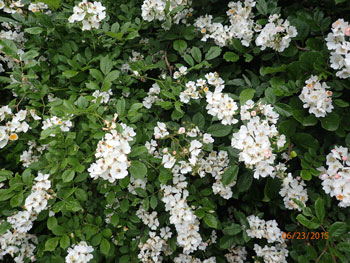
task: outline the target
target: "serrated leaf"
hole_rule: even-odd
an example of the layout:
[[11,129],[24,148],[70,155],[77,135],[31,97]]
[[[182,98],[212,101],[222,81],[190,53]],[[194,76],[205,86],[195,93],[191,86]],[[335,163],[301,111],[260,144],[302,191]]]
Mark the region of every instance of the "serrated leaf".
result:
[[223,185],[228,185],[235,181],[237,177],[239,171],[239,167],[236,165],[232,165],[234,166],[231,166],[226,170],[222,176],[222,181]]
[[132,161],[130,168],[130,170],[131,176],[135,178],[136,179],[142,179],[146,176],[147,172],[147,168],[142,162],[138,161]]
[[35,35],[39,34],[43,32],[43,28],[39,27],[30,27],[32,28],[28,28],[24,29],[24,32],[34,35]]
[[104,238],[103,238],[100,244],[100,250],[102,254],[107,255],[108,255],[110,248],[110,244],[108,240]]
[[102,58],[100,62],[100,68],[103,74],[106,75],[110,72],[113,66],[113,64],[111,60],[108,56],[106,56]]
[[217,229],[219,223],[218,219],[214,215],[207,213],[206,213],[203,218],[204,221],[209,227]]
[[200,63],[202,59],[202,55],[200,49],[197,47],[193,47],[191,50],[191,54],[193,58],[194,58],[197,63]]
[[239,59],[239,55],[235,54],[237,53],[231,52],[225,52],[224,56],[223,56],[226,61],[229,62],[237,62]]
[[297,220],[303,225],[309,229],[315,229],[319,228],[320,224],[312,221],[306,218],[304,215],[300,214],[297,216]]
[[211,126],[210,126],[207,131],[209,133],[214,137],[224,137],[231,133],[232,127],[232,126],[220,124],[215,124]]
[[246,101],[253,99],[255,92],[255,90],[250,88],[246,89],[242,90],[242,91],[239,96],[240,102],[241,105],[245,104]]
[[329,232],[330,237],[341,237],[347,230],[347,226],[345,222],[334,222],[330,227],[328,232]]
[[58,244],[59,238],[57,237],[53,238],[51,238],[46,241],[45,243],[45,247],[44,251],[54,251]]
[[216,46],[213,47],[212,46],[206,54],[205,57],[206,60],[211,60],[217,57],[221,54],[221,48],[220,48]]
[[182,40],[175,40],[173,43],[173,48],[180,53],[182,53],[187,49],[187,45],[186,41]]
[[318,198],[315,203],[315,210],[317,218],[319,219],[321,223],[323,222],[325,215],[325,204],[323,199],[322,198]]

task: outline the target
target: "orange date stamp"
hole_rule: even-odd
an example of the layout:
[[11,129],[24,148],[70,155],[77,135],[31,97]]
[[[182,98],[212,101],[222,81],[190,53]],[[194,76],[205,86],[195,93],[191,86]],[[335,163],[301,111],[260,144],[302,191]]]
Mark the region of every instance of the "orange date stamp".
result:
[[312,240],[325,239],[329,239],[329,233],[327,232],[282,232],[282,239],[308,239]]

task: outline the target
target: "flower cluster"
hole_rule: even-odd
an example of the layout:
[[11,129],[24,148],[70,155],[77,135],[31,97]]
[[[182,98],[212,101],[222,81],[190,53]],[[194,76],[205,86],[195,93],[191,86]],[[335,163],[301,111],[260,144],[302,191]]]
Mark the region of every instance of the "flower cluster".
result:
[[303,107],[305,108],[309,108],[309,113],[313,114],[317,117],[325,117],[327,113],[331,112],[333,108],[331,96],[332,96],[332,92],[330,90],[326,90],[330,88],[325,82],[321,83],[316,76],[312,76],[305,82],[307,86],[304,86],[302,91],[299,97],[304,104]]
[[252,20],[253,16],[252,9],[255,6],[256,2],[252,0],[245,0],[244,6],[241,1],[233,2],[228,3],[229,10],[226,12],[230,20],[230,25],[225,25],[216,22],[212,22],[213,17],[209,15],[202,16],[196,19],[194,26],[200,29],[201,33],[203,34],[202,41],[207,41],[207,39],[213,39],[217,45],[222,46],[222,47],[231,44],[233,38],[240,39],[243,46],[249,46],[250,43],[253,37],[254,31],[259,31],[259,26],[255,25],[254,21]]
[[232,197],[233,193],[231,188],[237,183],[234,179],[231,183],[227,185],[223,185],[222,181],[222,177],[225,170],[229,163],[228,155],[226,151],[220,151],[218,154],[215,150],[209,154],[207,158],[202,158],[198,160],[199,166],[197,173],[201,176],[199,177],[204,177],[207,173],[211,174],[214,179],[217,181],[212,185],[212,189],[214,194],[218,194],[225,199],[229,199]]
[[[16,113],[17,114],[12,114],[12,110],[8,106],[4,106],[0,108],[0,121],[3,121],[10,116],[13,118],[4,125],[6,126],[0,126],[0,148],[4,148],[7,144],[9,140],[14,141],[18,140],[19,137],[17,133],[23,132],[25,133],[31,128],[27,122],[26,121],[27,116],[29,115],[27,110],[21,110]],[[40,117],[36,115],[35,111],[31,110],[33,111],[30,111],[30,115],[36,120],[41,119]]]
[[253,215],[251,215],[247,217],[247,218],[249,225],[250,228],[246,230],[248,236],[252,238],[256,238],[260,239],[262,238],[266,239],[268,243],[272,243],[276,242],[283,243],[282,234],[281,230],[278,227],[276,220],[272,220],[266,221],[265,220]]
[[108,132],[103,139],[99,141],[95,155],[97,159],[95,163],[94,163],[89,167],[88,171],[91,177],[95,179],[100,178],[107,180],[111,183],[115,183],[116,179],[121,179],[129,175],[127,170],[130,165],[127,159],[127,155],[131,152],[131,148],[128,142],[133,140],[133,138],[136,134],[133,129],[122,123],[121,126],[123,131],[120,133],[116,130],[111,130],[109,134]]
[[179,254],[178,256],[174,258],[173,262],[176,263],[216,263],[216,259],[215,257],[211,257],[208,259],[203,260],[203,261],[193,256],[184,254]]
[[189,193],[187,189],[187,184],[185,176],[179,173],[179,166],[172,169],[173,175],[173,185],[160,185],[163,192],[163,196],[162,200],[165,204],[165,210],[170,213],[170,223],[175,225],[177,233],[177,242],[180,247],[183,247],[183,251],[186,255],[195,251],[202,245],[202,239],[199,233],[199,221],[191,208],[187,205],[186,198],[188,197]]
[[[142,10],[142,18],[146,21],[150,22],[154,20],[163,21],[167,19],[166,12],[167,0],[144,0],[141,8]],[[182,11],[176,13],[172,18],[172,22],[175,24],[179,24],[180,22],[185,23],[187,22],[187,17],[192,16],[193,9],[188,7],[192,4],[192,0],[170,0],[169,11],[170,13],[174,9],[180,6],[186,6]],[[169,25],[164,24],[162,25],[164,29],[169,29]]]
[[8,230],[4,234],[0,235],[0,260],[4,260],[4,256],[8,254],[12,257],[15,263],[24,263],[26,258],[33,262],[35,261],[34,251],[38,242],[37,236],[27,233],[20,233],[16,231],[12,231]]
[[[31,140],[32,141],[28,141],[29,149],[24,151],[23,152],[20,156],[20,161],[23,162],[23,166],[26,167],[35,162],[39,161],[39,159],[45,150],[49,148],[49,145],[47,144],[38,146],[35,141]],[[38,152],[38,155],[36,155],[35,156],[34,151]]]
[[[186,85],[187,89],[183,92],[180,93],[180,101],[184,103],[189,103],[190,99],[198,99],[203,97],[205,93],[207,104],[206,108],[209,114],[216,117],[221,120],[222,124],[227,125],[235,124],[239,121],[233,116],[237,114],[238,107],[236,102],[230,97],[226,94],[223,94],[222,91],[225,88],[224,81],[216,72],[214,73],[211,72],[205,75],[205,79],[198,79],[196,83],[192,81],[187,82]],[[211,85],[215,87],[215,91],[209,91],[208,85]]]
[[293,177],[291,173],[287,173],[289,174],[285,177],[283,179],[282,187],[279,193],[283,198],[284,203],[286,208],[293,210],[294,209],[300,211],[303,209],[297,205],[292,199],[295,199],[299,201],[305,205],[308,199],[307,191],[305,183],[300,177],[294,178]]
[[172,235],[172,234],[169,227],[164,227],[166,228],[162,228],[160,232],[160,236],[157,235],[156,232],[149,232],[149,237],[145,243],[140,243],[139,246],[140,251],[138,255],[138,258],[142,261],[140,262],[146,263],[150,262],[159,263],[163,262],[163,257],[160,252],[164,252],[165,255],[171,255],[172,253],[167,242],[167,241]]
[[160,92],[160,88],[158,84],[156,83],[155,82],[149,90],[147,94],[148,96],[144,98],[143,103],[144,107],[148,109],[150,109],[155,102],[161,100],[158,96],[158,95]]
[[254,244],[254,250],[257,256],[263,259],[263,262],[268,263],[272,263],[276,262],[283,263],[287,263],[286,259],[288,256],[289,251],[282,245],[284,244],[277,244],[274,246],[269,246],[265,245],[263,248],[259,245],[258,244]]
[[188,73],[187,69],[188,68],[184,66],[180,66],[178,71],[175,71],[173,75],[174,80],[175,79],[178,79],[182,76],[184,76]]
[[317,169],[321,172],[320,178],[322,181],[323,190],[332,197],[336,197],[339,202],[339,207],[350,207],[350,158],[348,148],[340,146],[336,146],[327,156],[326,164],[329,168],[321,167]]
[[245,263],[246,261],[247,256],[247,252],[245,247],[237,246],[233,246],[227,250],[231,253],[224,254],[228,263]]
[[264,262],[276,262],[287,263],[286,258],[288,255],[288,251],[285,247],[287,246],[282,238],[282,233],[278,226],[276,220],[272,220],[266,221],[257,217],[257,216],[252,215],[247,218],[250,228],[246,230],[248,237],[262,239],[262,238],[266,239],[269,244],[276,243],[275,245],[269,246],[267,245],[263,248],[256,244],[254,246],[254,251],[256,252],[257,256],[263,258]]
[[271,48],[279,52],[283,52],[288,47],[290,43],[292,38],[297,36],[297,31],[295,27],[290,25],[289,21],[281,19],[279,14],[270,15],[268,22],[262,29],[255,42],[257,46],[261,46],[261,50],[265,50],[266,47]]
[[144,224],[148,226],[151,230],[157,230],[157,229],[159,226],[159,221],[157,217],[157,212],[155,211],[151,212],[153,213],[149,213],[142,207],[144,206],[140,206],[136,213],[137,216],[141,219]]
[[69,247],[67,251],[69,253],[68,254],[65,259],[65,262],[68,263],[86,263],[90,261],[93,257],[92,252],[94,251],[93,247],[88,245],[85,241],[82,241],[77,244],[76,243],[73,247]]
[[136,195],[136,191],[135,190],[136,188],[140,188],[145,190],[146,188],[146,183],[147,183],[146,179],[136,179],[132,177],[130,177],[130,182],[128,186],[128,191],[131,193]]
[[[286,141],[286,137],[283,135],[279,135],[278,131],[275,125],[277,122],[279,115],[273,111],[273,107],[270,105],[266,105],[259,103],[256,105],[252,100],[248,100],[241,108],[241,120],[248,120],[247,124],[241,126],[239,131],[233,134],[231,143],[232,147],[241,150],[239,154],[239,160],[245,163],[249,167],[255,169],[254,178],[265,177],[270,176],[274,177],[276,173],[274,166],[276,155],[273,151],[275,146],[279,149],[285,145]],[[261,117],[257,116],[261,113]]]
[[22,14],[23,12],[23,10],[21,8],[25,5],[20,1],[22,0],[16,0],[18,1],[12,0],[0,0],[0,10],[2,10],[2,8],[5,13],[13,14],[15,13]]
[[96,2],[96,1],[93,3],[86,0],[81,1],[77,6],[74,6],[73,10],[74,14],[70,16],[68,20],[70,23],[74,23],[75,21],[82,22],[82,29],[83,31],[87,30],[91,30],[91,28],[99,29],[102,20],[105,19],[106,15],[105,9],[106,9],[100,2]]
[[15,254],[19,253],[14,260],[17,262],[23,262],[23,258],[26,257],[31,258],[33,262],[34,260],[33,252],[36,247],[28,242],[31,238],[36,243],[36,238],[26,233],[33,227],[33,221],[37,220],[37,215],[42,211],[46,209],[47,204],[51,196],[48,192],[51,186],[51,182],[48,179],[50,175],[39,172],[37,177],[33,180],[37,181],[32,187],[30,195],[25,199],[25,203],[23,207],[26,210],[19,211],[7,218],[7,222],[11,224],[13,231],[8,230],[0,239],[0,244],[1,248],[0,253],[0,260],[5,254],[10,254],[13,258]]
[[[6,39],[14,41],[18,49],[18,55],[20,56],[25,52],[23,51],[25,43],[27,40],[24,36],[24,32],[22,32],[22,30],[21,26],[10,22],[2,22],[1,25],[4,29],[3,28],[0,32],[0,39]],[[5,72],[4,65],[6,65],[9,69],[13,68],[16,62],[13,58],[5,54],[1,54],[1,51],[2,47],[0,44],[0,73]]]
[[101,97],[100,103],[102,104],[103,103],[108,103],[110,99],[110,96],[114,95],[113,94],[111,89],[110,89],[107,91],[99,92],[101,91],[97,90],[91,95],[95,97],[96,98],[91,101],[91,102],[96,103],[97,99]]
[[332,24],[332,32],[328,34],[327,38],[326,38],[328,50],[331,50],[331,54],[330,59],[332,69],[338,70],[336,74],[337,77],[345,79],[350,77],[350,44],[349,40],[350,34],[350,26],[348,22],[346,22],[342,19],[339,19]]
[[32,3],[28,6],[28,10],[34,13],[39,12],[43,12],[44,10],[48,9],[48,5],[42,2],[38,2],[36,3]]
[[[63,132],[68,132],[73,125],[73,123],[69,120],[63,120],[60,118],[56,116],[52,116],[54,117],[48,118],[43,121],[42,130],[44,130],[58,126],[61,130]],[[50,134],[51,137],[55,137],[55,134],[53,133]]]

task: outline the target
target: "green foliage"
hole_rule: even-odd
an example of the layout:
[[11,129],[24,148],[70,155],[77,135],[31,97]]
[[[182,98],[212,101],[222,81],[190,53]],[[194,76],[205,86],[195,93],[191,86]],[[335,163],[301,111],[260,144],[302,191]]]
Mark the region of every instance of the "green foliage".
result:
[[[318,233],[323,238],[309,239],[293,239],[286,243],[289,254],[286,262],[347,262],[350,257],[350,209],[338,205],[344,196],[331,196],[321,184],[327,160],[326,156],[336,146],[350,147],[350,79],[339,78],[331,65],[330,54],[325,41],[334,21],[339,18],[348,19],[349,1],[342,0],[316,1],[286,1],[258,0],[252,10],[254,22],[263,27],[271,14],[279,14],[298,30],[298,34],[282,53],[269,48],[262,50],[255,43],[257,31],[248,46],[234,37],[221,46],[216,39],[201,40],[204,35],[194,25],[195,19],[210,13],[215,23],[228,23],[227,4],[216,0],[191,1],[192,12],[185,13],[187,23],[177,22],[177,18],[190,6],[180,5],[173,9],[171,1],[164,1],[164,20],[145,21],[142,17],[142,1],[122,1],[102,0],[108,14],[97,29],[82,31],[80,24],[67,22],[77,1],[44,0],[53,14],[28,11],[29,1],[23,0],[25,12],[10,14],[2,11],[0,21],[16,24],[26,40],[22,42],[2,36],[0,42],[2,63],[0,67],[1,105],[10,107],[13,114],[0,113],[0,236],[15,230],[6,219],[28,208],[27,199],[35,189],[36,179],[39,173],[48,174],[50,184],[46,207],[36,215],[32,228],[27,232],[37,236],[39,241],[34,252],[37,262],[64,262],[69,248],[84,240],[94,249],[92,262],[139,262],[138,253],[154,231],[160,237],[160,228],[169,227],[172,234],[164,246],[169,254],[162,252],[163,262],[172,262],[183,250],[178,241],[177,227],[173,224],[169,204],[165,204],[168,193],[161,187],[177,185],[179,178],[173,172],[191,167],[184,175],[186,192],[184,201],[199,227],[199,233],[207,248],[203,251],[195,251],[190,254],[202,260],[215,256],[216,262],[226,262],[226,256],[233,247],[241,246],[247,249],[247,262],[253,262],[254,244],[271,245],[263,239],[259,240],[248,236],[248,216],[256,215],[267,220],[275,219],[283,233]],[[263,104],[270,104],[279,116],[278,122],[273,124],[279,132],[277,138],[268,138],[275,157],[274,170],[279,162],[286,164],[286,171],[276,175],[257,178],[253,165],[244,164],[244,156],[232,144],[233,134],[249,121],[240,118],[240,110],[230,113],[239,123],[223,125],[221,116],[209,113],[207,94],[214,93],[213,84],[199,85],[197,81],[210,73],[216,73],[226,82],[222,93],[232,99],[239,108],[249,100]],[[110,168],[126,152],[127,177],[112,181],[91,176],[91,165],[97,161],[96,149],[102,146],[104,154],[111,146],[100,143],[108,132],[116,131],[120,135],[124,132],[123,124],[133,129],[136,133],[108,164]],[[317,117],[306,108],[299,96],[311,74],[330,87],[333,109],[323,117]],[[309,199],[304,203],[294,198],[289,201],[295,209],[288,209],[280,193],[288,173],[305,183]],[[16,132],[18,140],[10,140],[10,129],[3,135],[3,129],[12,125],[10,120],[21,110],[27,110],[26,121],[30,128],[25,132]],[[190,148],[194,137],[201,145],[199,157],[208,166],[201,172],[199,164],[190,165]],[[222,151],[227,152],[227,162],[222,170],[211,169],[218,164],[203,158]],[[66,132],[58,124],[43,130],[43,123],[55,116],[64,121],[69,120],[73,123]],[[149,214],[156,212],[159,225],[153,230],[140,216],[141,210]],[[152,146],[147,145],[155,136],[155,128],[158,122],[164,123],[169,134],[155,141]],[[188,103],[181,99],[189,85],[189,81],[194,81],[197,93],[191,95]],[[164,154],[187,163],[164,168]],[[226,198],[215,192],[215,183],[232,192],[232,197]],[[286,136],[286,144],[277,148],[276,140],[282,135]],[[204,134],[213,136],[214,142],[205,143],[202,138]],[[41,119],[34,119],[29,111],[33,109]],[[217,234],[217,243],[212,242],[212,230]],[[267,148],[261,156],[267,160],[269,153]],[[160,89],[158,94],[150,92],[151,87]],[[259,111],[255,103],[251,117]],[[221,101],[216,107],[230,107]],[[7,255],[4,262],[10,262],[11,255]],[[9,32],[4,23],[0,29]],[[185,69],[177,78],[176,71]],[[191,133],[198,133],[197,137],[187,136]],[[152,103],[148,108],[146,96]],[[25,158],[33,160],[26,164]]]

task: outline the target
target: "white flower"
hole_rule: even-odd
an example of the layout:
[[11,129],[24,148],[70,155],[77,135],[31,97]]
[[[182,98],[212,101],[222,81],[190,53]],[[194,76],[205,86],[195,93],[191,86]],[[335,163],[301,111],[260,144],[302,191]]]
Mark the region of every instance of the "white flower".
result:
[[162,165],[163,163],[165,168],[169,168],[169,169],[173,167],[176,161],[176,158],[173,156],[169,154],[165,154],[167,155],[163,155],[162,163]]

